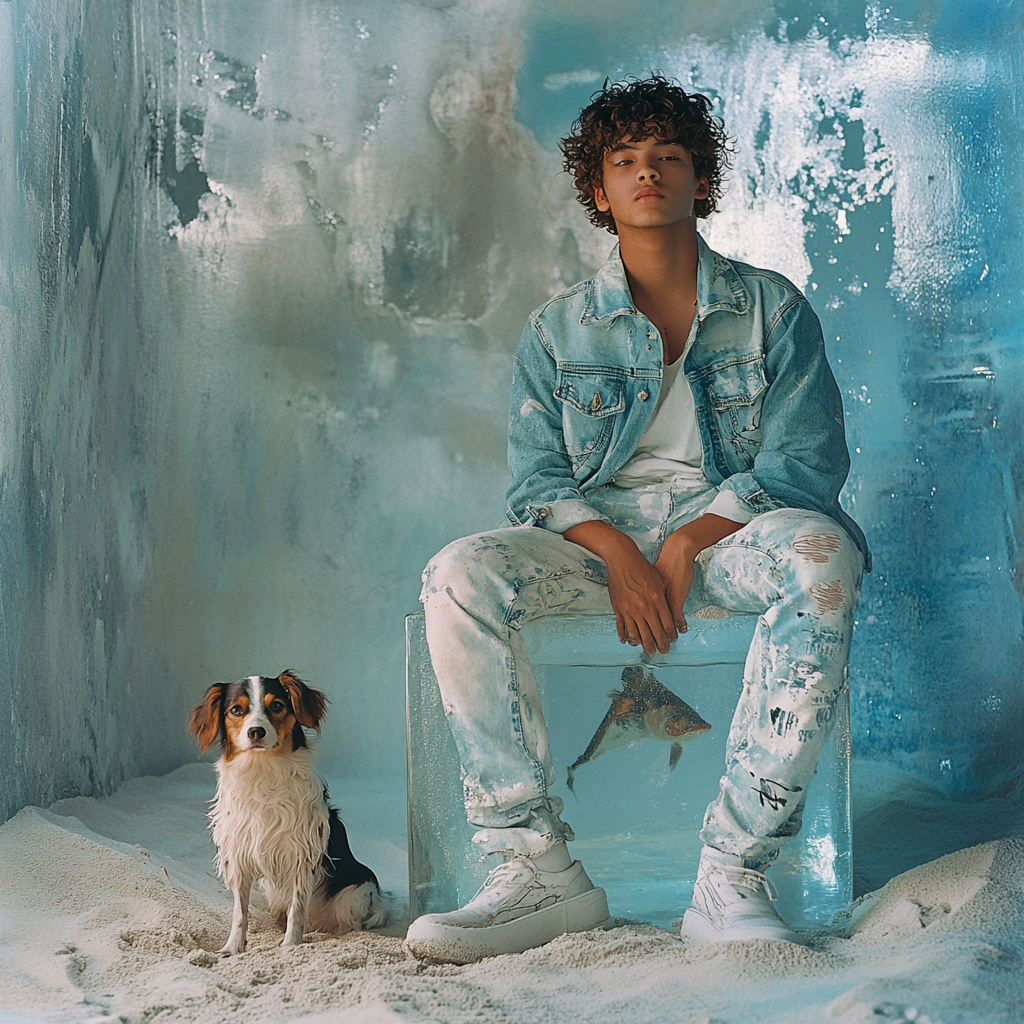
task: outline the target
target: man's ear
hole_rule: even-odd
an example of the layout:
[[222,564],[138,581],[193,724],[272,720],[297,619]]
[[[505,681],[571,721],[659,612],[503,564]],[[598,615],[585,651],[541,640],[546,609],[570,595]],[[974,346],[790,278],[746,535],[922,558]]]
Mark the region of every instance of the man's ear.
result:
[[695,183],[694,198],[700,200],[705,199],[709,196],[710,190],[709,180],[706,176],[698,177]]
[[611,208],[606,196],[601,185],[596,184],[592,186],[593,198],[598,211],[602,213],[609,213]]

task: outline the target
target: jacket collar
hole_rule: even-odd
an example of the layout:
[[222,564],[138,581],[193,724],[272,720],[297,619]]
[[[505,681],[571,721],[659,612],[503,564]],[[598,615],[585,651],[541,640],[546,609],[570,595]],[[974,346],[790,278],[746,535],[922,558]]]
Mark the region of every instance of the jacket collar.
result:
[[[703,319],[710,311],[725,310],[740,314],[746,313],[750,304],[750,296],[738,272],[731,261],[710,249],[698,233],[697,239],[698,249],[697,295],[698,318]],[[592,323],[622,315],[639,315],[632,302],[617,242],[600,269],[587,285],[581,324]]]

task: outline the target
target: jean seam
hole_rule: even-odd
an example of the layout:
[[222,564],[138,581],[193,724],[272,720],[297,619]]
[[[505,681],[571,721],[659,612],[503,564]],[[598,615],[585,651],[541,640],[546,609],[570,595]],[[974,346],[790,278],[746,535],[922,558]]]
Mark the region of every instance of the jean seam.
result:
[[741,540],[735,539],[735,534],[715,544],[713,547],[721,549],[734,548],[742,548],[746,550],[757,552],[772,560],[773,564],[777,567],[781,560],[780,555],[757,544]]
[[662,517],[659,527],[658,552],[659,556],[662,548],[669,535],[668,530],[668,524],[673,521],[677,507],[677,497],[675,492],[671,490],[668,492],[669,506],[666,515]]
[[511,648],[511,638],[508,630],[512,627],[506,627],[506,634],[504,641],[508,649],[506,663],[509,669],[509,676],[514,699],[510,702],[513,723],[520,747],[532,767],[534,778],[538,785],[542,796],[547,796],[547,783],[543,764],[528,750],[523,730],[522,716],[520,711],[522,698],[519,688],[515,660]]

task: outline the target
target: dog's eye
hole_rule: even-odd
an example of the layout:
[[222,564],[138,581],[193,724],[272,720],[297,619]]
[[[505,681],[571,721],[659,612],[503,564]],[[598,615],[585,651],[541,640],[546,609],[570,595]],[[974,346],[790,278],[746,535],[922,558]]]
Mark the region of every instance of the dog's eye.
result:
[[274,714],[278,714],[284,711],[285,707],[284,703],[278,700],[274,700],[269,706],[269,711]]
[[244,716],[246,710],[240,704],[236,704],[229,709],[229,714],[233,716],[238,717]]

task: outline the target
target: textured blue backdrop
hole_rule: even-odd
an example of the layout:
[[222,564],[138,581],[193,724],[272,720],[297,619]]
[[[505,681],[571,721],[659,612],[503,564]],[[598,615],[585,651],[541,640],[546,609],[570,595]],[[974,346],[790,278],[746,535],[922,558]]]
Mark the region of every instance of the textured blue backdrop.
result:
[[190,756],[181,716],[210,680],[295,667],[328,691],[334,704],[322,747],[328,770],[399,786],[404,762],[402,615],[416,606],[420,566],[449,538],[493,525],[501,516],[506,398],[514,343],[528,309],[596,268],[612,239],[588,227],[558,169],[557,137],[602,80],[659,69],[711,94],[739,147],[729,193],[705,233],[716,249],[782,270],[806,290],[821,319],[845,402],[854,469],[844,498],[874,544],[876,570],[865,585],[851,668],[854,757],[888,763],[951,799],[1007,793],[1021,777],[1018,737],[1024,715],[1019,574],[1022,359],[1020,101],[1023,8],[1012,0],[845,2],[486,2],[351,2],[35,0],[0,4],[0,142],[18,159],[0,161],[0,693],[5,708],[0,760],[5,811],[75,793],[104,792],[128,775],[167,770]]

